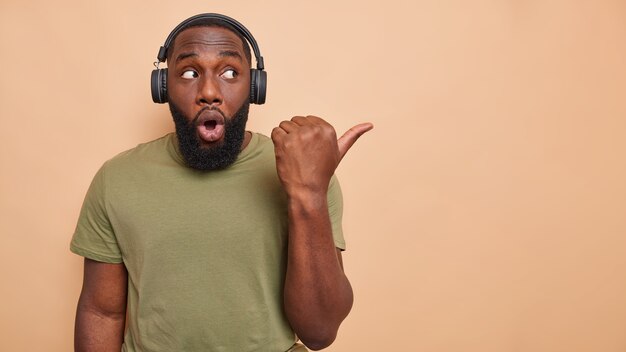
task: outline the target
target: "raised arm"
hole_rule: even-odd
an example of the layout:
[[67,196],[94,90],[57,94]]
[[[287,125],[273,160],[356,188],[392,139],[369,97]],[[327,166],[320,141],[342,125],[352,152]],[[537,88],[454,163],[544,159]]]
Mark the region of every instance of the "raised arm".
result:
[[284,305],[287,317],[293,329],[304,344],[311,349],[318,350],[329,346],[335,339],[339,326],[351,309],[353,298],[351,286],[343,271],[341,254],[334,244],[327,202],[327,193],[330,180],[343,156],[358,138],[373,127],[370,123],[354,126],[338,140],[334,128],[322,119],[314,116],[303,117],[299,116],[289,121],[284,121],[272,131],[272,138],[274,142],[278,174],[288,197],[289,237],[287,271],[284,292]]
[[111,351],[120,352],[123,341],[126,313],[127,281],[127,272],[124,264],[110,264],[95,261],[85,258],[84,265],[84,274],[83,285],[78,304],[75,325],[75,352],[106,352]]

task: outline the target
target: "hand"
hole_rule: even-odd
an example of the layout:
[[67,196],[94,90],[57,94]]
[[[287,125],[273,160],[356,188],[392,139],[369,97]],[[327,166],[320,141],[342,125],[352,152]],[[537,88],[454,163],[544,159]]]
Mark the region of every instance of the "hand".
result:
[[271,135],[275,147],[276,163],[278,175],[288,195],[292,195],[297,192],[308,191],[316,193],[321,192],[325,195],[331,178],[341,160],[360,136],[374,127],[370,122],[357,125],[351,128],[337,140],[335,129],[321,118],[314,116],[297,116],[288,121],[281,122],[278,127],[274,128]]

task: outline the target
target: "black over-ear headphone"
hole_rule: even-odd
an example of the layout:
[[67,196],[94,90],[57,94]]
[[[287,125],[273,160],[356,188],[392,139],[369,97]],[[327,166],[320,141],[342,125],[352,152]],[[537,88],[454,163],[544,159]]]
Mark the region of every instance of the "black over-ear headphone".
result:
[[155,64],[156,69],[152,71],[151,78],[151,86],[152,98],[155,103],[164,103],[168,101],[167,94],[167,68],[161,69],[158,68],[159,63],[166,61],[167,53],[173,39],[182,29],[187,27],[197,21],[209,19],[213,19],[225,22],[235,28],[251,45],[256,59],[257,69],[250,69],[251,82],[250,93],[250,103],[257,104],[264,104],[266,96],[267,73],[264,70],[264,62],[257,44],[253,36],[242,24],[235,20],[224,15],[212,13],[206,13],[193,16],[180,23],[168,36],[163,46],[160,47]]

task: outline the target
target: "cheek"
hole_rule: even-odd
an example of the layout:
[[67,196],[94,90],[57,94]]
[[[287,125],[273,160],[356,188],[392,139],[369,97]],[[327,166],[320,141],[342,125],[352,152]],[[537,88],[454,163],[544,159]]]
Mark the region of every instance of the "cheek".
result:
[[238,107],[242,105],[249,96],[250,88],[249,84],[234,85],[230,86],[223,90],[223,97],[225,102],[231,102],[227,105],[232,105]]
[[167,87],[168,94],[170,98],[176,102],[181,102],[179,103],[187,102],[187,100],[193,100],[194,96],[191,91],[193,88],[192,84],[186,85],[176,84],[175,80],[168,78]]
[[242,106],[249,98],[250,90],[249,80],[244,80],[246,81],[236,84],[225,84],[222,89],[223,104],[221,108],[224,113],[228,116],[233,116]]

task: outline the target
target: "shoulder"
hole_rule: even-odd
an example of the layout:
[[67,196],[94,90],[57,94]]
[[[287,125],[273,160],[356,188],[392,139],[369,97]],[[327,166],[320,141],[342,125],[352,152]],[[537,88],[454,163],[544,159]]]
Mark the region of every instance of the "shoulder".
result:
[[267,136],[261,133],[257,132],[252,132],[252,134],[257,136],[259,139],[261,143],[265,144],[269,144],[273,145],[273,144],[270,138]]
[[104,182],[109,182],[121,179],[131,179],[142,176],[146,171],[156,168],[160,168],[169,165],[175,166],[177,163],[172,155],[170,145],[173,141],[174,134],[170,133],[162,137],[149,142],[139,144],[135,147],[122,152],[103,163],[98,173]]
[[257,148],[264,149],[268,149],[268,148],[273,150],[273,143],[271,139],[267,136],[261,133],[256,132],[252,132],[253,137],[251,141],[254,142],[254,146],[253,146],[256,150]]
[[142,161],[149,160],[153,158],[167,156],[170,144],[173,143],[174,133],[169,133],[169,134],[154,140],[144,143],[139,144],[135,147],[122,152],[107,161],[105,164],[112,165],[120,165]]
[[238,166],[244,164],[255,164],[259,162],[262,163],[272,162],[274,159],[274,150],[273,143],[269,137],[257,132],[252,132],[252,137],[248,145],[241,152],[233,166]]

